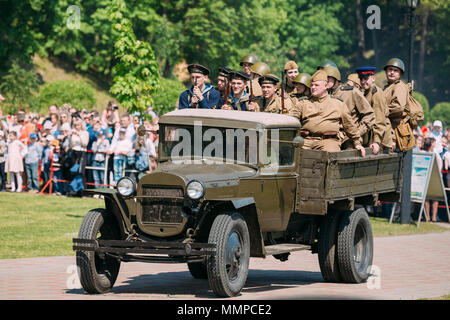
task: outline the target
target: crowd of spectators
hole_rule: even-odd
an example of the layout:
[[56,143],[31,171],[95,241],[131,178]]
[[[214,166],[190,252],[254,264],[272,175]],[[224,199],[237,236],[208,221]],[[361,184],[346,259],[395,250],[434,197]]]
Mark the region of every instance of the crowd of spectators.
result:
[[[84,188],[88,188],[114,186],[123,175],[132,176],[137,180],[143,175],[152,171],[156,168],[158,137],[158,117],[149,107],[147,111],[149,120],[143,120],[136,114],[132,115],[125,113],[119,115],[119,106],[112,100],[102,112],[95,110],[78,110],[69,104],[48,106],[48,115],[40,115],[19,110],[15,115],[4,115],[0,108],[0,191],[21,192],[25,191],[35,193],[41,191],[67,195],[80,195]],[[144,125],[147,130],[146,136],[137,136],[136,132],[138,125]],[[6,180],[9,174],[10,183]]]
[[[444,184],[446,188],[450,188],[450,175],[448,172],[450,165],[450,146],[449,142],[450,138],[450,128],[444,129],[441,120],[435,120],[432,125],[426,125],[416,129],[414,133],[416,140],[416,145],[413,150],[417,151],[435,153],[439,168],[442,173]],[[432,211],[432,215],[430,218],[430,201],[425,201],[425,217],[426,221],[440,221],[437,215],[438,211],[438,201],[432,201],[431,205]]]

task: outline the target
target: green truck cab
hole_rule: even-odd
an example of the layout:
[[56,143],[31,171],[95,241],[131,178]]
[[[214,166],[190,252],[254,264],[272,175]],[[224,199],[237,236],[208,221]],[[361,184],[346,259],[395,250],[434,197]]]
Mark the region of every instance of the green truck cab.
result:
[[[104,293],[109,291],[117,278],[121,262],[136,261],[155,263],[186,263],[193,277],[207,279],[214,294],[223,298],[238,295],[246,283],[250,257],[265,258],[270,256],[286,262],[293,251],[308,250],[318,254],[320,268],[325,281],[358,283],[366,281],[370,274],[373,252],[373,237],[365,205],[376,205],[380,201],[397,201],[400,195],[402,180],[401,174],[402,155],[394,153],[373,155],[370,149],[366,149],[366,157],[361,157],[356,150],[330,152],[301,149],[304,141],[297,134],[300,127],[298,119],[285,115],[239,111],[190,109],[174,111],[161,116],[159,122],[158,169],[135,182],[127,177],[122,178],[114,189],[87,190],[87,194],[99,194],[105,199],[105,209],[95,209],[88,212],[83,221],[77,238],[73,239],[81,284],[87,293]],[[145,134],[145,128],[140,127],[137,134]]]

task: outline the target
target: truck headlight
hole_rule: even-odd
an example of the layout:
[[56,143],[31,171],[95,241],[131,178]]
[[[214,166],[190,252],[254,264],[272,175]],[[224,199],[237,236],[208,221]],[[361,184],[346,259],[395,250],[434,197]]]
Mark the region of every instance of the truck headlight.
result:
[[132,195],[136,190],[136,185],[134,181],[130,178],[128,177],[124,177],[120,179],[117,184],[117,189],[120,195],[127,197]]
[[195,200],[199,199],[203,196],[205,192],[205,188],[203,184],[200,181],[194,180],[190,182],[189,182],[186,188],[187,194],[190,198]]

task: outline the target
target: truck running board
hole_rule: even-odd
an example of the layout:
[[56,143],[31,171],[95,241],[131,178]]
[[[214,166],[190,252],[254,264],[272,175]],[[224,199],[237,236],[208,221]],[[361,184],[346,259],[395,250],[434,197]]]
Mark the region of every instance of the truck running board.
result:
[[293,252],[293,251],[310,250],[311,248],[312,247],[308,245],[298,244],[282,243],[284,244],[277,244],[273,245],[265,246],[266,255],[275,255],[279,254]]

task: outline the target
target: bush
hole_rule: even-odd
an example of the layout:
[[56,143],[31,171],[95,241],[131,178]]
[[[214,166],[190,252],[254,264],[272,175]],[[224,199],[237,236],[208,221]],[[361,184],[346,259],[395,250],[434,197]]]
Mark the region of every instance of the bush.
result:
[[422,122],[422,126],[423,125],[431,121],[430,116],[429,103],[427,99],[423,94],[418,92],[414,92],[414,98],[422,105],[424,113],[424,121]]
[[450,126],[450,102],[440,102],[435,105],[431,110],[431,121],[440,120],[442,121],[444,129],[445,128]]
[[154,106],[153,110],[159,115],[166,113],[175,109],[177,101],[181,93],[186,89],[184,85],[179,81],[162,78],[160,78],[160,87],[153,98],[154,98]]
[[96,100],[93,87],[85,81],[59,80],[47,84],[42,87],[38,99],[38,104],[41,111],[46,111],[49,105],[54,104],[60,106],[67,103],[79,110],[84,109],[92,109],[96,104]]

